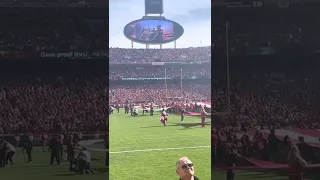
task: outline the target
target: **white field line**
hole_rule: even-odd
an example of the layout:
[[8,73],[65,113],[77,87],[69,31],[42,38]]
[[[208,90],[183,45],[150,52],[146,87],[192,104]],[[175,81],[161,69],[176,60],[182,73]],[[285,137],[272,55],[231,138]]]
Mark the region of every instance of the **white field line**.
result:
[[188,147],[172,148],[165,148],[151,149],[135,150],[121,151],[113,152],[109,152],[109,154],[119,154],[128,153],[143,152],[157,151],[161,151],[176,150],[191,149],[209,148],[212,146],[194,146],[192,147]]
[[[205,137],[205,135],[183,135],[171,137],[169,136],[165,137],[161,137],[159,134],[159,136],[143,138],[143,140],[150,140],[165,139],[179,139],[183,138],[196,137]],[[142,139],[135,139],[129,138],[131,139],[118,139],[120,140],[116,139],[115,141],[119,142],[120,141],[139,141]],[[110,134],[109,141],[113,141],[112,138],[112,134]],[[211,137],[210,133],[208,131],[208,137]]]

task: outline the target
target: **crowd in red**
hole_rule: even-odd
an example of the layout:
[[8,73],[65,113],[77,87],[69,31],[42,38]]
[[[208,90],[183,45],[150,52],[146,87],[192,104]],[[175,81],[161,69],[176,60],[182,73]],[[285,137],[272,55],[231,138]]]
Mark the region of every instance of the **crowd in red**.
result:
[[83,78],[79,77],[53,77],[49,78],[43,77],[33,77],[35,76],[16,79],[10,78],[10,81],[3,79],[0,90],[0,95],[1,101],[0,108],[1,112],[0,121],[0,134],[11,134],[27,132],[39,133],[76,132],[80,131],[85,132],[94,132],[99,129],[106,130],[106,121],[108,113],[108,104],[106,100],[106,96],[107,90],[103,91],[106,87],[107,77],[87,77]]
[[210,101],[211,95],[210,91],[211,87],[209,84],[188,83],[182,86],[182,94],[181,91],[181,86],[176,84],[168,84],[167,89],[164,84],[136,85],[132,85],[128,86],[124,85],[115,86],[111,86],[109,92],[109,100],[110,104],[124,104],[128,102],[135,103],[147,102],[164,103],[175,101],[173,98],[189,99],[196,102],[205,102]]
[[164,49],[134,49],[112,48],[109,49],[109,60],[111,64],[133,63],[154,62],[197,62],[201,61],[206,62],[211,61],[211,47],[190,47],[192,48]]
[[[265,9],[258,13],[256,11],[240,13],[236,12],[228,14],[228,24],[226,21],[216,22],[215,32],[213,36],[214,41],[213,48],[215,53],[224,52],[215,56],[218,66],[213,66],[213,99],[212,142],[213,146],[212,159],[216,166],[230,167],[226,173],[227,179],[233,179],[235,175],[233,167],[243,170],[252,170],[256,168],[267,168],[267,165],[255,166],[250,159],[286,164],[283,169],[288,169],[289,179],[303,179],[304,173],[308,172],[308,177],[317,173],[313,170],[305,171],[304,167],[320,161],[318,147],[312,146],[310,142],[314,142],[319,138],[294,131],[299,128],[317,131],[320,127],[319,98],[318,91],[320,83],[318,56],[319,43],[317,30],[319,26],[311,22],[311,18],[317,13],[311,11],[305,14],[290,7],[290,11],[279,9]],[[218,56],[225,53],[227,37],[229,48],[229,74],[225,71],[226,59]]]

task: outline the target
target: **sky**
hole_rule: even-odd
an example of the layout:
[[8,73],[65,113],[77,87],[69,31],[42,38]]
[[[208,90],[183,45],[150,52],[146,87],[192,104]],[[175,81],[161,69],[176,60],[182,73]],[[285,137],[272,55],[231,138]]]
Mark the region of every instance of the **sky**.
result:
[[[164,12],[163,16],[180,24],[184,27],[184,34],[176,42],[176,48],[183,48],[205,46],[209,46],[211,43],[211,0],[163,0],[164,8]],[[144,0],[109,0],[109,47],[131,48],[131,41],[123,35],[123,29],[129,22],[140,19],[144,16]],[[167,44],[163,44],[162,48],[174,48],[174,43],[172,42]],[[146,48],[145,44],[134,43],[134,48]],[[150,45],[150,48],[158,48],[160,46]]]

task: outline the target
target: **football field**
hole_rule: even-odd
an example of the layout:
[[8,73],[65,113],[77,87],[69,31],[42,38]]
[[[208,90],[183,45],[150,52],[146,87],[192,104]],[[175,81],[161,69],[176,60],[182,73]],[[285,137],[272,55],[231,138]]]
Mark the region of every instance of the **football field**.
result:
[[180,122],[180,116],[173,115],[169,115],[168,119],[168,123],[165,127],[160,124],[160,113],[155,113],[154,117],[147,114],[137,117],[133,117],[121,111],[119,114],[115,112],[110,116],[109,129],[109,144],[110,180],[126,180],[130,179],[139,180],[150,179],[154,180],[173,179],[177,179],[175,164],[178,159],[184,156],[189,157],[194,164],[195,168],[195,174],[202,180],[211,180],[210,135],[210,119],[208,120],[207,127],[201,128],[199,117],[186,117],[183,123]]

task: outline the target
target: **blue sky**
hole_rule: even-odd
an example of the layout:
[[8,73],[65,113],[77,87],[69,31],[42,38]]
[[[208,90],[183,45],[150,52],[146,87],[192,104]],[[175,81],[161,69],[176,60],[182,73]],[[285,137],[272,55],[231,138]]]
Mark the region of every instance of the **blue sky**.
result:
[[[164,0],[164,12],[163,16],[170,20],[177,22],[184,27],[184,33],[182,37],[177,40],[177,48],[196,47],[201,46],[209,46],[211,43],[211,0]],[[144,0],[109,0],[109,46],[112,47],[131,48],[131,44],[129,40],[123,36],[123,29],[125,25],[134,20],[141,19],[144,14]],[[136,43],[134,43],[134,48],[145,48],[145,45]],[[173,43],[169,43],[162,46],[164,48],[172,48],[174,47]],[[150,48],[157,48],[160,46],[150,46]]]

